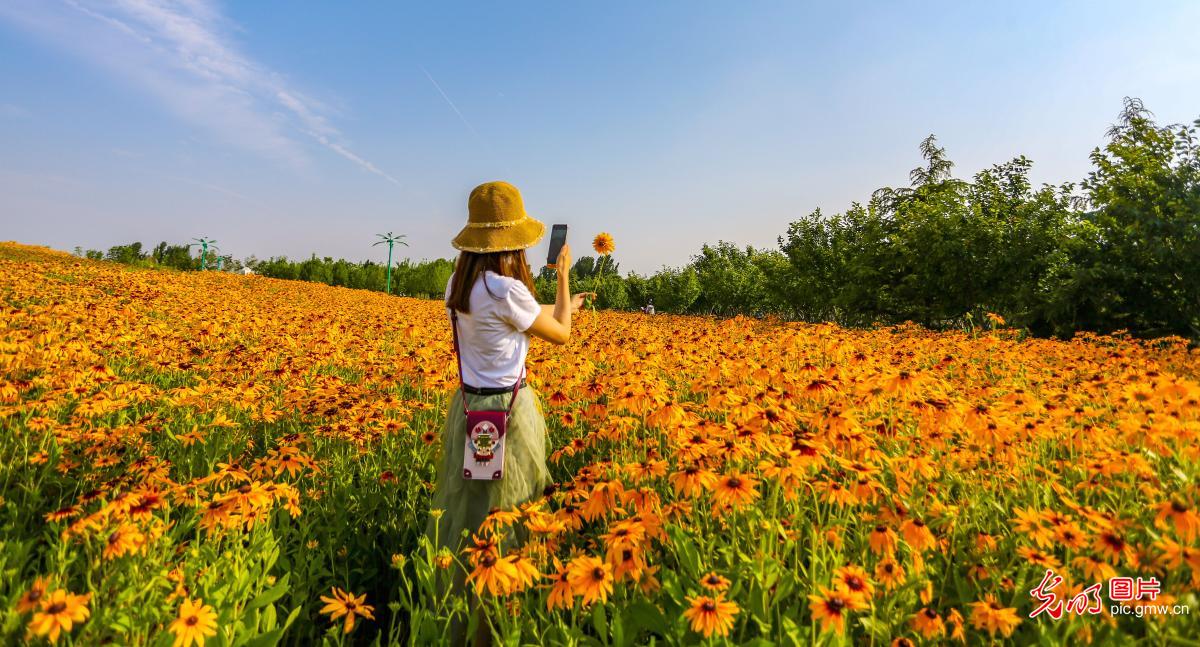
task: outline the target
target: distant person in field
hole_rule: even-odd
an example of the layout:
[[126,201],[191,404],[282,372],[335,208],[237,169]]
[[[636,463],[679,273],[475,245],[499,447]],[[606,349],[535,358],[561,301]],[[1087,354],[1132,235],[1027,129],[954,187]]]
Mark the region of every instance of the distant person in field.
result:
[[[443,431],[443,455],[432,504],[433,513],[426,531],[432,543],[436,531],[437,545],[460,555],[462,530],[475,533],[491,509],[513,507],[540,496],[552,482],[546,463],[546,427],[538,394],[524,383],[518,391],[508,419],[502,479],[493,481],[463,478],[466,423],[462,397],[472,411],[507,410],[516,381],[523,378],[531,335],[557,345],[568,343],[572,314],[580,308],[587,293],[569,294],[570,247],[564,244],[557,258],[557,291],[554,306],[539,305],[525,250],[541,241],[546,225],[526,215],[519,191],[507,182],[490,182],[474,188],[468,199],[468,222],[451,244],[461,252],[445,292],[446,308],[456,310],[463,386],[451,398]],[[505,542],[524,540],[510,532]],[[460,573],[456,585],[463,585]]]
[[641,308],[642,312],[652,315],[655,314],[655,308],[652,300],[648,300],[648,304]]

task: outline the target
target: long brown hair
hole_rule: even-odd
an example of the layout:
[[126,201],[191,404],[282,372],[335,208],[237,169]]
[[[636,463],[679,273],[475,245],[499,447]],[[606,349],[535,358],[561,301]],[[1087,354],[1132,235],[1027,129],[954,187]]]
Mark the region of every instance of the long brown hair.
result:
[[[446,305],[466,314],[470,312],[470,293],[478,277],[489,270],[503,276],[514,278],[524,283],[532,294],[536,295],[534,282],[524,250],[507,251],[487,253],[461,252],[457,260]],[[485,289],[492,293],[485,280]]]

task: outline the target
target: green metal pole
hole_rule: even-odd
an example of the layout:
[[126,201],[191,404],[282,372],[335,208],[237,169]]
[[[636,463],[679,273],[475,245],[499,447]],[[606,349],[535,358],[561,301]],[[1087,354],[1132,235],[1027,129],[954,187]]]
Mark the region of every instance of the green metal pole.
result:
[[386,293],[390,295],[390,282],[392,254],[393,244],[391,240],[388,241],[389,246],[389,250],[388,263],[386,277]]

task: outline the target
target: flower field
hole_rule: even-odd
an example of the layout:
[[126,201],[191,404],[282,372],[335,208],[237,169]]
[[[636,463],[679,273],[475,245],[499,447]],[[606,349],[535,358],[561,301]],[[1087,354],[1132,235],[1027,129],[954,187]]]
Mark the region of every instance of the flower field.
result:
[[[554,491],[517,511],[495,511],[467,553],[439,554],[423,540],[445,406],[457,380],[442,304],[321,285],[218,273],[138,270],[10,243],[0,246],[0,571],[0,642],[139,645],[428,644],[444,640],[450,618],[467,618],[465,598],[436,593],[456,568],[489,605],[492,628],[504,644],[981,644],[1195,644],[1200,631],[1200,354],[1176,338],[1147,342],[1092,336],[1068,342],[1019,338],[993,321],[974,331],[934,333],[914,327],[868,330],[749,320],[580,312],[568,347],[532,343],[529,374],[548,418]],[[1108,581],[1126,576],[1161,582],[1155,602],[1176,611],[1142,616],[1114,612]],[[1040,582],[1051,604],[1103,598],[1094,614],[1068,603],[1030,619]],[[517,553],[502,553],[497,538],[521,525],[532,537]],[[1053,587],[1042,581],[1048,569],[1063,579]]]

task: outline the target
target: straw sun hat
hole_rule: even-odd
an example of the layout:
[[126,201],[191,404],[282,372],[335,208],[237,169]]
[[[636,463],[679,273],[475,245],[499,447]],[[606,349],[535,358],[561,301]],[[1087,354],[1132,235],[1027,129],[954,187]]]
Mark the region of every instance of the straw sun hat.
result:
[[505,182],[497,181],[482,184],[473,189],[468,200],[469,221],[451,243],[458,250],[479,253],[485,253],[525,249],[538,243],[545,234],[545,224],[530,217],[526,214],[521,195],[515,186]]

